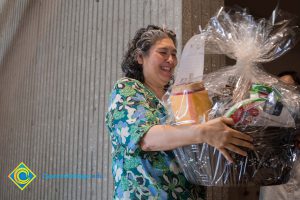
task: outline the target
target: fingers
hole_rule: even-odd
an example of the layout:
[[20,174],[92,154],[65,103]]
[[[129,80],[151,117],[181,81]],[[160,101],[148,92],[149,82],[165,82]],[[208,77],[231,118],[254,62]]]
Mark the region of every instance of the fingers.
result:
[[229,153],[228,153],[226,149],[222,148],[219,149],[219,150],[228,162],[233,163],[234,163],[234,162],[232,158]]
[[250,136],[246,134],[232,129],[232,133],[234,138],[236,138],[251,142],[253,142],[253,138]]
[[[253,139],[252,137],[248,135],[235,130],[229,127],[228,127],[231,132],[232,132],[234,137],[249,141],[251,141],[252,143]],[[221,116],[221,121],[227,125],[234,125],[234,122],[232,118],[222,117]]]
[[232,138],[230,142],[232,144],[236,146],[239,146],[248,148],[252,150],[254,150],[254,145],[246,141],[238,139],[239,138]]
[[232,118],[222,117],[221,116],[221,121],[226,124],[232,126],[234,125],[234,122]]
[[243,156],[247,156],[247,152],[244,151],[238,147],[232,144],[228,144],[226,147],[226,149],[230,150],[230,151],[234,152]]

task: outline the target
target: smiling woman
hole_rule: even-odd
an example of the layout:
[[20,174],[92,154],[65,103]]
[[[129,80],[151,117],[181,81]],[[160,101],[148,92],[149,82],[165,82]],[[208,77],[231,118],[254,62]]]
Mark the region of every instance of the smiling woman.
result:
[[171,79],[176,65],[177,65],[176,48],[173,41],[169,38],[163,38],[163,39],[156,41],[154,45],[149,49],[148,55],[143,55],[143,53],[139,53],[137,59],[139,64],[143,66],[144,84],[158,94],[158,98],[161,99],[164,94],[164,89]]
[[201,143],[207,143],[217,148],[229,161],[233,161],[227,150],[246,156],[246,152],[239,147],[253,148],[251,137],[232,129],[226,125],[233,125],[233,121],[228,118],[217,118],[202,124],[197,124],[186,126],[179,126],[163,125],[167,116],[167,112],[160,100],[164,94],[172,79],[174,70],[177,64],[176,49],[176,35],[170,30],[151,25],[146,28],[139,29],[130,44],[122,63],[122,67],[125,77],[117,81],[111,94],[109,107],[106,117],[106,124],[110,134],[112,145],[112,171],[114,179],[114,199],[200,199],[205,197],[205,188],[188,183],[179,167],[171,150],[185,145]]

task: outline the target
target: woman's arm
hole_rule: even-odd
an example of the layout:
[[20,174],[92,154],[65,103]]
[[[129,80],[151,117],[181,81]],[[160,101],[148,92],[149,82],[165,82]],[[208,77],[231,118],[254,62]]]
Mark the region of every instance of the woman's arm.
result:
[[183,146],[193,144],[202,143],[206,143],[217,148],[225,157],[229,161],[233,162],[233,161],[227,150],[230,150],[246,157],[247,153],[239,148],[238,146],[246,147],[252,149],[255,147],[252,144],[253,139],[249,136],[243,133],[237,131],[227,126],[228,125],[233,125],[232,119],[223,117],[221,117],[209,121],[203,124],[199,124],[184,126],[158,125],[151,127],[141,140],[140,143],[142,150],[147,151],[158,151],[171,150]]

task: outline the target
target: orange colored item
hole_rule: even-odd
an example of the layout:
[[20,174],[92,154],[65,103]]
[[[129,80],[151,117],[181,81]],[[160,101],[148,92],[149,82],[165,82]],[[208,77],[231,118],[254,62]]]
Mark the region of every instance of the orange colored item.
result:
[[198,123],[204,120],[206,121],[208,112],[211,108],[212,104],[208,96],[207,89],[206,91],[202,82],[197,82],[195,83],[188,84],[176,86],[172,88],[171,96],[170,97],[172,110],[175,117],[175,121],[179,124],[183,124]]

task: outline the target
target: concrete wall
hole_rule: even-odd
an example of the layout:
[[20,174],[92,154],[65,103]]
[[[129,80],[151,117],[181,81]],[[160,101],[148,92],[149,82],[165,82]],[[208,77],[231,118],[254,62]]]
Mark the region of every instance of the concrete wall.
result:
[[[182,12],[182,0],[10,0],[0,2],[0,63],[0,134],[1,138],[0,153],[0,199],[4,200],[9,199],[71,199],[111,199],[112,191],[112,184],[110,154],[110,143],[104,124],[104,115],[106,111],[108,95],[114,82],[121,76],[120,65],[121,59],[128,42],[138,28],[150,24],[165,25],[176,31],[179,39],[179,49],[181,48]],[[22,191],[7,178],[8,174],[22,161],[38,176],[29,186]],[[43,179],[44,174],[100,174],[104,177],[100,179]]]

